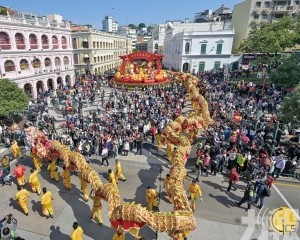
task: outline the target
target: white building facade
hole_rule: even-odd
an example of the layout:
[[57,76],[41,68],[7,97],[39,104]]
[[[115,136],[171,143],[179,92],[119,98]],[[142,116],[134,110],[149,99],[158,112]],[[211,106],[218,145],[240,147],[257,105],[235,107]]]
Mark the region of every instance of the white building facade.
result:
[[152,53],[163,54],[164,54],[164,43],[166,31],[166,24],[158,24],[157,27],[156,25],[152,31],[152,40],[151,38],[148,42],[147,51]]
[[209,70],[222,68],[224,64],[228,64],[230,63],[232,47],[234,35],[234,29],[223,29],[223,23],[217,22],[212,22],[210,23],[183,23],[171,24],[169,23],[166,29],[166,36],[164,46],[164,54],[163,63],[165,68],[186,72],[197,73]]
[[68,22],[56,20],[50,22],[49,19],[54,18],[59,15],[52,16],[48,19],[47,17],[39,17],[34,15],[18,14],[14,16],[8,16],[0,15],[0,78],[7,78],[17,83],[19,87],[23,89],[32,98],[37,98],[38,92],[57,89],[59,84],[73,84],[75,74],[73,64],[70,27]]
[[118,29],[117,34],[122,36],[126,36],[129,41],[131,41],[132,50],[133,49],[135,49],[135,46],[137,42],[137,33],[136,29],[131,28],[127,26],[119,26]]
[[104,20],[102,22],[102,30],[106,32],[112,33],[116,33],[118,29],[118,22],[110,16],[105,16]]

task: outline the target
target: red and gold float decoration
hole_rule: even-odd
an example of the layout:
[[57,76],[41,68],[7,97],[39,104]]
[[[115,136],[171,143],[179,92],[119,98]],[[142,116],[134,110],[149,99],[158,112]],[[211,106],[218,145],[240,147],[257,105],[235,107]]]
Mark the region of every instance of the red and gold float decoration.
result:
[[187,172],[185,165],[191,150],[191,140],[183,134],[192,132],[196,133],[201,129],[205,130],[207,126],[211,123],[211,120],[206,101],[199,93],[197,86],[197,78],[190,74],[178,75],[178,73],[168,72],[170,78],[182,81],[190,96],[193,107],[193,112],[186,117],[180,116],[172,122],[163,130],[162,134],[158,134],[156,139],[160,147],[166,144],[169,151],[168,158],[171,164],[170,172],[170,176],[166,182],[166,191],[170,201],[173,205],[173,211],[169,212],[155,212],[149,211],[140,204],[121,202],[120,193],[117,186],[110,183],[103,184],[98,174],[86,161],[83,155],[75,151],[70,151],[68,147],[57,141],[49,141],[45,135],[37,130],[30,128],[27,130],[29,142],[34,142],[33,151],[40,157],[50,160],[62,159],[67,167],[75,166],[85,180],[90,183],[92,189],[104,200],[108,202],[108,216],[112,226],[118,231],[123,231],[128,232],[137,237],[141,228],[146,225],[159,232],[167,232],[170,237],[174,240],[180,240],[189,236],[190,232],[196,228],[196,221],[183,185]]
[[162,69],[162,65],[161,62],[164,55],[159,55],[151,53],[145,52],[135,52],[127,55],[119,57],[123,60],[119,70],[115,73],[114,80],[116,83],[128,85],[152,85],[165,83],[169,82],[167,73]]

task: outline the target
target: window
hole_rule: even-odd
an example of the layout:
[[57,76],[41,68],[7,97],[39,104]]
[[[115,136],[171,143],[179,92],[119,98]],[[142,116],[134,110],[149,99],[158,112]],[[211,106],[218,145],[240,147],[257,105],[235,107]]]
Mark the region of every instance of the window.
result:
[[67,48],[67,40],[65,36],[62,36],[61,38],[62,48],[65,49]]
[[201,44],[201,54],[206,54],[206,52],[207,44]]
[[255,18],[253,19],[259,19],[259,14],[255,13],[254,13],[253,17]]
[[97,63],[97,57],[94,57],[94,63]]
[[73,56],[74,62],[74,64],[78,64],[78,54],[74,54]]
[[264,13],[263,15],[262,13],[262,19],[268,19],[268,14]]
[[34,60],[32,62],[32,66],[35,68],[40,68],[41,67],[41,63],[39,59],[38,58],[34,58]]
[[61,61],[59,57],[56,57],[55,60],[55,66],[57,67],[61,66]]
[[214,64],[214,69],[218,70],[219,69],[221,64],[220,61],[215,61]]
[[68,66],[69,64],[69,59],[66,55],[63,59],[63,62],[65,66]]
[[58,49],[58,38],[56,36],[52,36],[52,43],[53,49]]
[[155,50],[159,49],[158,48],[158,44],[155,44],[154,47]]
[[267,1],[264,3],[265,7],[269,7],[270,5],[270,1]]
[[258,7],[261,7],[261,2],[260,1],[255,3],[257,4],[254,6]]
[[295,1],[295,5],[299,5],[299,3],[300,1]]
[[203,72],[205,69],[205,62],[200,62],[199,65],[199,72]]
[[33,49],[37,49],[38,48],[37,39],[36,35],[32,34],[30,34],[29,37],[30,48]]
[[185,45],[185,54],[189,54],[190,48],[190,44],[188,41]]
[[8,50],[11,49],[10,40],[9,35],[8,34],[4,32],[0,32],[0,48],[4,50]]
[[9,60],[8,60],[4,63],[5,71],[8,72],[15,71],[15,65],[13,61]]
[[51,67],[51,62],[50,58],[45,58],[44,63],[45,67]]
[[77,43],[76,38],[72,38],[72,43],[73,49],[77,49]]
[[29,65],[27,60],[23,59],[20,61],[20,69],[23,70],[29,69]]
[[48,41],[48,37],[46,35],[42,35],[41,39],[42,43],[42,49],[48,49],[49,48]]
[[25,49],[25,43],[24,36],[20,33],[16,33],[15,36],[15,40],[17,49]]
[[222,48],[223,44],[219,43],[220,44],[217,44],[216,54],[222,54]]

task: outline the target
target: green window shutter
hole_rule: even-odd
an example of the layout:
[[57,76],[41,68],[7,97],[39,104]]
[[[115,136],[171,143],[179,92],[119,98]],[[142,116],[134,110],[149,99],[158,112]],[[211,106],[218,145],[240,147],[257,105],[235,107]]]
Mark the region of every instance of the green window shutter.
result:
[[205,69],[205,62],[200,62],[199,65],[199,72],[203,72]]
[[201,54],[206,54],[206,48],[207,44],[201,44]]
[[222,48],[223,44],[217,44],[216,54],[222,54]]
[[220,63],[221,65],[220,61],[215,61],[214,64],[214,69],[218,70],[220,67]]

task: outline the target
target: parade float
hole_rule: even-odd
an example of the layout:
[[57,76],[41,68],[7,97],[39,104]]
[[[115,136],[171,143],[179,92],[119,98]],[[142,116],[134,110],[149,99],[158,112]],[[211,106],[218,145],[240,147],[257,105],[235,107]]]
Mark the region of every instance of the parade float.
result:
[[26,128],[26,142],[41,159],[53,160],[62,159],[67,167],[71,168],[75,166],[94,191],[104,200],[108,202],[108,216],[112,227],[114,227],[118,233],[123,232],[128,232],[134,236],[139,236],[139,230],[146,225],[158,232],[167,232],[170,237],[174,240],[182,240],[188,237],[191,231],[196,228],[196,221],[183,185],[187,172],[185,165],[190,153],[192,140],[200,129],[205,130],[211,121],[207,103],[199,92],[198,83],[198,79],[190,74],[186,74],[167,72],[169,78],[172,78],[182,82],[186,89],[193,107],[193,111],[185,117],[181,115],[167,126],[156,138],[158,147],[167,146],[168,157],[171,167],[169,171],[170,176],[165,183],[166,192],[173,207],[172,212],[156,212],[148,211],[145,207],[140,204],[132,202],[130,203],[122,202],[118,187],[110,183],[103,183],[100,178],[98,173],[87,163],[83,155],[76,151],[72,151],[66,146],[57,141],[50,141],[44,134],[33,127]]
[[124,56],[120,56],[122,62],[120,67],[115,74],[114,78],[112,81],[118,85],[135,86],[165,84],[169,83],[168,75],[162,68],[162,62],[163,55],[161,55],[145,52],[134,52]]

